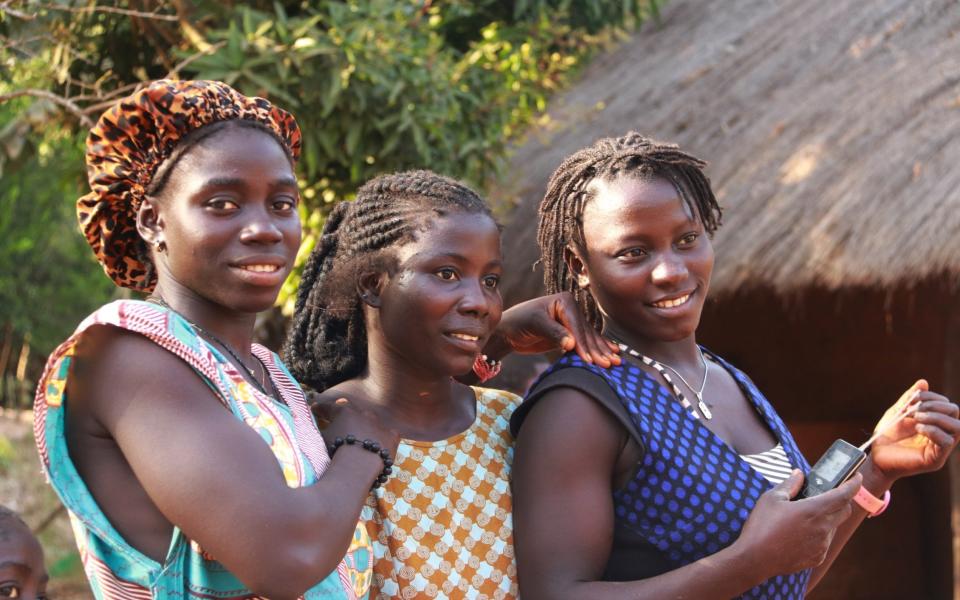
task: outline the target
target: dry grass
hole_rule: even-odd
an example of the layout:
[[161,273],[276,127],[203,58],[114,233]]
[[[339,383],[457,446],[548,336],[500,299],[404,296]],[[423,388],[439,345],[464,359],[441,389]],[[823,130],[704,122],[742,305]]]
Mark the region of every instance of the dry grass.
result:
[[[946,274],[960,278],[960,161],[960,15],[955,0],[898,0],[815,2],[732,0],[725,2],[672,0],[664,7],[661,25],[649,24],[619,49],[593,61],[577,83],[550,105],[554,129],[518,147],[497,194],[519,200],[503,237],[507,263],[504,294],[510,302],[537,294],[542,286],[529,269],[536,256],[536,209],[550,174],[566,156],[604,136],[621,135],[631,129],[674,143],[710,162],[708,172],[726,212],[714,242],[718,257],[710,290],[722,293],[757,284],[788,293],[810,285],[834,289],[847,286],[895,287]],[[605,106],[589,118],[582,118],[583,107]]]

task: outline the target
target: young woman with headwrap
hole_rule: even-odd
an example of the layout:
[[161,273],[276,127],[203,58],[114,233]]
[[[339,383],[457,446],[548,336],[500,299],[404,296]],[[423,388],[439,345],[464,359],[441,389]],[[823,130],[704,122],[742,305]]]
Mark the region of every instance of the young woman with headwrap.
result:
[[298,190],[293,168],[300,149],[300,132],[292,116],[263,99],[245,97],[223,83],[203,81],[155,81],[104,113],[87,140],[87,163],[91,192],[78,201],[78,215],[85,235],[107,274],[120,286],[151,294],[147,301],[119,300],[97,310],[52,354],[38,389],[35,407],[36,439],[46,474],[70,513],[87,576],[97,598],[202,597],[365,598],[370,578],[370,542],[357,519],[363,500],[388,465],[398,439],[371,416],[349,410],[340,416],[355,437],[377,442],[377,452],[358,445],[342,449],[331,461],[298,386],[275,354],[252,342],[256,313],[272,306],[299,248]]

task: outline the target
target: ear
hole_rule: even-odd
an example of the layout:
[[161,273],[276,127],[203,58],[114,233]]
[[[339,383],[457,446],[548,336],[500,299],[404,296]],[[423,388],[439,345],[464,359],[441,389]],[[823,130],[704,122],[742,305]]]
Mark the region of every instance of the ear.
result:
[[154,248],[165,245],[165,241],[163,236],[164,222],[158,208],[156,199],[145,197],[138,208],[136,223],[137,230],[140,236],[146,241],[149,246]]
[[588,289],[590,284],[589,277],[585,264],[577,249],[568,245],[564,247],[563,257],[569,271],[573,274],[576,279],[578,287],[582,289]]
[[382,272],[369,271],[361,273],[357,280],[356,291],[362,302],[367,305],[374,308],[379,308],[381,304],[381,296],[382,290],[386,282],[386,274]]

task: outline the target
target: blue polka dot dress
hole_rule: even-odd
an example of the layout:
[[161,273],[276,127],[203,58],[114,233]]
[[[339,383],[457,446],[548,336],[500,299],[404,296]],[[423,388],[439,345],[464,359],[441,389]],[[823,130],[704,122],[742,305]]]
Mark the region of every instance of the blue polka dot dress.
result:
[[[773,485],[740,457],[738,453],[687,411],[666,387],[631,361],[606,369],[585,363],[576,354],[570,353],[561,358],[542,376],[540,382],[562,369],[584,369],[600,376],[618,396],[643,444],[644,457],[633,479],[614,493],[615,527],[626,528],[628,537],[640,540],[655,553],[660,552],[656,560],[668,570],[675,569],[715,553],[735,541],[760,495]],[[806,473],[810,468],[779,416],[749,378],[727,362],[711,354],[711,358],[730,373],[783,447],[792,465]],[[786,599],[803,598],[810,574],[810,570],[774,577],[747,591],[740,598]]]

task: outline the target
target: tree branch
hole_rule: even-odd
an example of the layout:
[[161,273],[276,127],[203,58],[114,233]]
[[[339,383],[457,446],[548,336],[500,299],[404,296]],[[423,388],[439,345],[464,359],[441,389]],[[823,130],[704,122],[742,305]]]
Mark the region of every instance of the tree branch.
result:
[[76,7],[62,6],[50,4],[38,4],[38,8],[63,11],[77,13],[93,13],[97,12],[117,14],[147,19],[167,21],[179,21],[178,15],[172,15],[147,12],[108,6],[102,6],[98,5],[82,7]]
[[72,101],[45,90],[33,89],[23,89],[0,95],[0,103],[22,96],[31,96],[46,99],[64,108],[68,111],[76,116],[84,126],[89,128],[93,126],[93,122],[87,115],[85,111]]
[[18,11],[10,7],[13,0],[6,0],[0,4],[0,10],[12,16],[20,19],[29,21],[35,19],[37,15],[32,15]]
[[171,69],[166,76],[168,78],[179,74],[180,71],[196,60],[202,57],[213,53],[224,46],[227,42],[224,40],[212,45],[209,45],[202,50],[188,57]]

